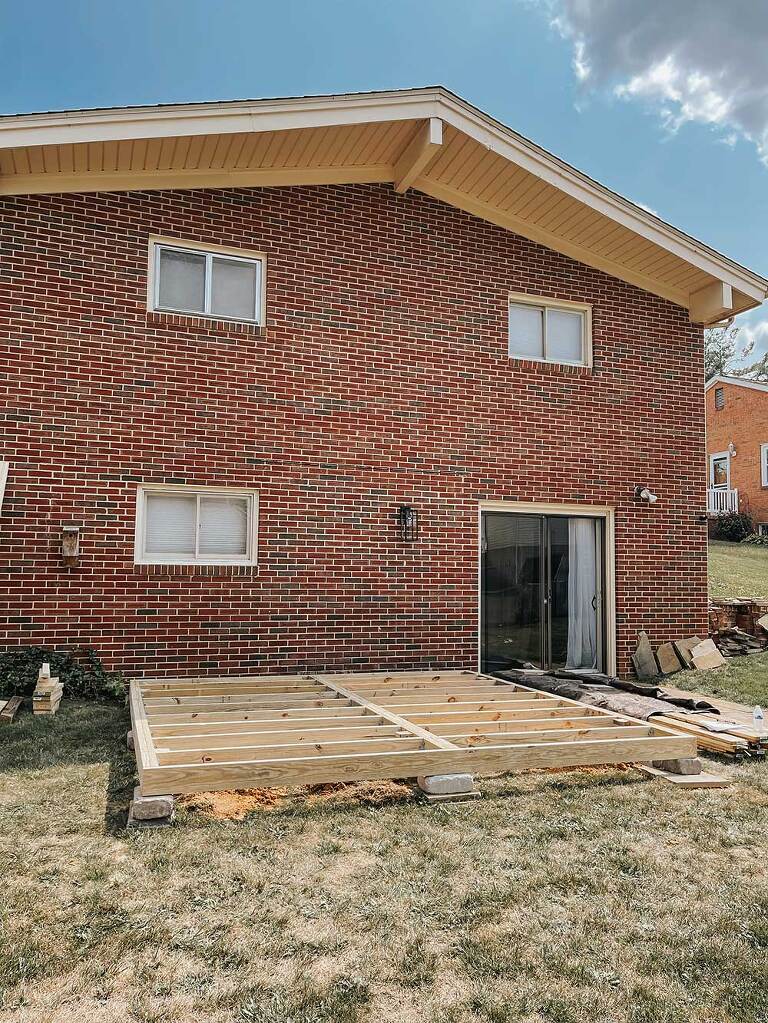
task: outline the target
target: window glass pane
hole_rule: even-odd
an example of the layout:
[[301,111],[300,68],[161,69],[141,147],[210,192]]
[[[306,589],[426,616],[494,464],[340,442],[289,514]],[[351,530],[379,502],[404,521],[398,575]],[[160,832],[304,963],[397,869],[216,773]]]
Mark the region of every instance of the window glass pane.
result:
[[727,462],[726,458],[722,457],[720,458],[713,459],[713,487],[727,486]]
[[556,361],[583,362],[582,344],[583,318],[582,313],[552,309],[548,309],[546,314],[547,318],[547,358]]
[[257,265],[254,263],[214,257],[212,261],[213,266],[212,275],[211,313],[236,318],[253,320],[255,316],[255,309],[257,293]]
[[509,311],[509,355],[543,358],[543,309],[533,306],[512,304]]
[[158,303],[160,307],[185,311],[200,312],[204,311],[205,293],[205,256],[197,253],[178,250],[160,249]]
[[199,551],[200,558],[233,557],[243,558],[247,556],[248,520],[248,508],[249,502],[247,498],[201,498],[200,507]]
[[147,555],[168,555],[179,556],[188,555],[194,557],[195,545],[196,498],[192,496],[156,494],[147,493],[146,498],[145,551]]

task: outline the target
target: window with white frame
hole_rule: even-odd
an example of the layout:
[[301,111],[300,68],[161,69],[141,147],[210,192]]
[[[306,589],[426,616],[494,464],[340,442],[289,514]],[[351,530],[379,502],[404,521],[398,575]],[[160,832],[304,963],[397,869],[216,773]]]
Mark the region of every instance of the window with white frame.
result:
[[258,497],[256,493],[232,488],[222,489],[147,485],[138,489],[137,506],[135,560],[137,564],[228,565],[256,565]]
[[509,314],[509,357],[576,365],[589,365],[591,361],[591,315],[589,306],[514,295],[510,297]]
[[768,486],[768,442],[761,445],[760,453],[761,469],[761,482],[762,486]]
[[263,286],[264,258],[254,254],[238,254],[237,250],[201,247],[169,240],[153,240],[151,244],[151,258],[150,306],[154,310],[247,322],[259,325],[263,322]]

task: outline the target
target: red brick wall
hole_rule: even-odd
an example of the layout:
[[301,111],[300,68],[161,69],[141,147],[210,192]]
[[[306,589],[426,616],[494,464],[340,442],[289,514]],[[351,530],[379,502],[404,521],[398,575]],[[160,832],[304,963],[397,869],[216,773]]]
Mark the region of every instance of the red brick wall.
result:
[[[3,642],[94,645],[111,665],[131,671],[220,671],[475,665],[477,645],[477,507],[486,498],[617,505],[617,588],[620,670],[642,627],[656,642],[706,629],[706,531],[694,521],[705,500],[702,339],[681,308],[419,194],[396,195],[388,185],[309,188],[14,197],[0,203],[0,377],[5,395],[3,453],[12,463],[1,526]],[[140,481],[257,487],[260,493],[259,567],[245,572],[133,567],[135,489]],[[251,248],[268,253],[267,326],[262,336],[243,328],[146,313],[147,238],[153,233]],[[507,297],[510,289],[587,302],[594,305],[594,371],[510,361],[506,354]],[[62,568],[59,555],[62,524],[84,524],[81,566]],[[398,541],[393,516],[403,501],[420,511],[421,539],[410,546]],[[633,499],[635,483],[648,483],[661,497],[652,508]]]
[[725,403],[724,408],[719,410],[715,408],[715,387],[710,387],[706,394],[707,455],[727,451],[731,442],[735,445],[736,453],[730,462],[730,486],[739,490],[739,502],[741,510],[750,512],[757,523],[768,523],[768,489],[762,486],[760,459],[760,448],[763,443],[768,443],[768,393],[747,387],[724,383],[723,387]]

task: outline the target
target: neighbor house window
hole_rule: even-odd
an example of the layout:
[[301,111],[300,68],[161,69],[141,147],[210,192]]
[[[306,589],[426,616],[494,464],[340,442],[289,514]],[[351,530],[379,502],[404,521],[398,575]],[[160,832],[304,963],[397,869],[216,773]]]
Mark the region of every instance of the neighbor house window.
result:
[[711,488],[726,489],[730,488],[730,459],[728,451],[710,455],[710,484]]
[[241,253],[237,250],[212,247],[199,247],[187,242],[153,239],[151,243],[149,305],[154,310],[247,322],[259,325],[263,322],[264,257],[254,253]]
[[761,482],[762,486],[768,486],[768,443],[761,445],[760,453],[761,471]]
[[509,315],[509,355],[513,357],[576,365],[589,365],[591,361],[591,315],[589,306],[514,295],[510,298]]
[[257,493],[236,489],[195,488],[183,486],[147,486],[138,489],[135,560],[137,564],[232,565],[252,565],[256,563]]
[[719,410],[723,409],[725,404],[724,391],[723,387],[716,387],[715,390],[714,401],[715,409]]

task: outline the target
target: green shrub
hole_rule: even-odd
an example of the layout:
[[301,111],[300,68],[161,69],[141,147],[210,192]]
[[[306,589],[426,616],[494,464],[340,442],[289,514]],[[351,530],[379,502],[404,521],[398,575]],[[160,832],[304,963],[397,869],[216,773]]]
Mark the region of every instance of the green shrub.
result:
[[768,547],[768,534],[763,534],[755,532],[744,538],[743,543],[759,546],[764,546]]
[[712,539],[735,542],[741,542],[755,532],[755,525],[751,516],[745,512],[731,512],[718,516],[715,520]]
[[15,695],[30,696],[34,690],[41,665],[45,662],[50,663],[51,675],[58,678],[64,686],[64,696],[97,699],[117,699],[123,696],[125,691],[124,679],[120,673],[106,671],[94,650],[89,648],[71,652],[40,647],[15,647],[0,653],[0,698]]

